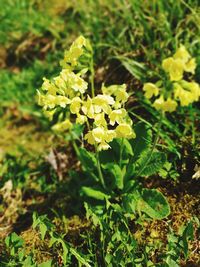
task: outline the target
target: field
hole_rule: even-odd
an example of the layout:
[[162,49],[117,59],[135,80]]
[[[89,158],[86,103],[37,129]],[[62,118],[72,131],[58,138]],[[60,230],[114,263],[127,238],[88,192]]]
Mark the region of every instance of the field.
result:
[[0,267],[61,267],[66,266],[107,267],[200,267],[200,206],[199,197],[200,175],[200,6],[198,0],[143,0],[59,0],[0,0],[0,196]]

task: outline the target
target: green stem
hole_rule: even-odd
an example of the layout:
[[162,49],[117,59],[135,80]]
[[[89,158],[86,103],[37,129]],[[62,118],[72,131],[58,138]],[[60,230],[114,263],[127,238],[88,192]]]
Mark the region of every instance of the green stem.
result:
[[91,74],[90,78],[91,86],[91,90],[92,98],[96,97],[95,96],[94,81],[94,65],[93,56],[93,52],[92,55],[90,65],[90,70]]
[[122,138],[120,146],[120,156],[119,165],[121,169],[122,163],[122,158],[123,150],[124,146],[123,148],[124,142],[124,138]]
[[97,167],[100,181],[103,187],[104,188],[105,188],[105,184],[102,172],[100,162],[99,155],[99,153],[96,147],[95,150],[96,148],[96,153]]
[[192,145],[195,145],[195,138],[196,140],[195,135],[195,116],[193,112],[193,110],[191,107],[190,111],[190,115],[192,123]]
[[77,145],[74,139],[73,138],[72,136],[71,138],[72,144],[77,156],[79,156],[79,150]]
[[153,153],[158,141],[159,136],[162,123],[163,112],[162,114],[161,112],[160,119],[158,125],[157,131],[156,134],[152,148],[148,157],[146,161],[142,167],[139,171],[136,176],[139,177],[147,165],[151,159]]

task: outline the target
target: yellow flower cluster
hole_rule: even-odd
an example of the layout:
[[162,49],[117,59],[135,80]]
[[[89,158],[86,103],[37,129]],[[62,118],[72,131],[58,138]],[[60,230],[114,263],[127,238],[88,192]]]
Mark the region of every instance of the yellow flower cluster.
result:
[[87,52],[88,42],[85,38],[81,36],[73,43],[69,50],[65,52],[64,58],[61,62],[62,70],[58,76],[51,81],[45,78],[42,87],[43,94],[38,90],[38,102],[43,108],[46,115],[51,119],[58,108],[62,108],[68,116],[64,121],[59,122],[52,127],[56,132],[63,132],[70,129],[73,125],[73,122],[87,125],[88,131],[85,135],[84,139],[90,144],[96,146],[98,150],[105,150],[109,148],[109,143],[115,138],[134,138],[135,134],[132,128],[132,123],[124,107],[129,97],[125,85],[114,85],[107,87],[103,85],[101,89],[102,93],[92,97],[85,92],[88,88],[88,84],[82,77],[85,72],[85,69],[78,72],[75,71],[76,67],[79,63],[79,60],[82,55]]
[[179,102],[181,106],[186,106],[194,102],[199,100],[200,96],[200,88],[199,84],[193,81],[189,82],[183,79],[184,73],[189,73],[194,74],[196,66],[195,58],[192,58],[189,53],[182,44],[173,56],[168,58],[164,59],[162,63],[162,67],[169,76],[169,80],[163,84],[163,82],[159,80],[157,84],[149,83],[144,84],[143,89],[145,92],[145,97],[149,99],[155,97],[159,97],[154,100],[153,106],[158,110],[162,110],[164,112],[172,112],[176,110]]

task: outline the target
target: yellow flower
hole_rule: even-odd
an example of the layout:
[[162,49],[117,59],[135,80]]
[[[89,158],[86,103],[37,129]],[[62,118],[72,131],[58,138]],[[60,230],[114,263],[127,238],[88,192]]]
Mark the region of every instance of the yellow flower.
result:
[[81,124],[81,125],[85,123],[87,121],[87,117],[83,115],[77,114],[76,122],[77,124]]
[[193,96],[194,101],[198,101],[200,96],[200,87],[198,83],[194,82],[190,82],[189,84],[188,82],[188,86]]
[[55,101],[56,105],[60,106],[60,107],[64,108],[69,104],[71,103],[71,100],[68,98],[64,96],[59,95],[55,97]]
[[84,46],[86,46],[86,38],[85,40],[84,36],[79,36],[74,42],[72,46],[76,46],[82,48]]
[[44,115],[50,120],[54,119],[53,118],[54,113],[55,114],[56,109],[52,110],[44,110]]
[[110,148],[110,145],[108,143],[112,142],[113,140],[116,136],[116,134],[114,130],[105,130],[104,135],[104,141],[101,141],[99,145],[98,146],[98,150],[106,150]]
[[120,86],[118,86],[118,90],[115,92],[114,93],[116,97],[116,101],[123,103],[127,102],[127,101],[129,97],[129,95],[126,91],[126,85],[124,84]]
[[97,127],[90,131],[85,135],[85,138],[89,144],[93,145],[97,145],[98,150],[106,150],[110,148],[109,144],[116,136],[116,132],[113,130],[108,130],[102,127]]
[[100,114],[95,114],[94,118],[94,122],[96,126],[102,126],[106,127],[107,125],[107,123],[105,119],[104,113],[98,113]]
[[164,112],[169,111],[167,112],[172,112],[176,110],[177,104],[178,103],[174,100],[170,98],[169,98],[165,101],[163,96],[162,95],[157,99],[156,99],[153,105],[157,110],[162,110]]
[[99,151],[104,150],[108,150],[110,147],[108,143],[104,142],[103,142],[98,145],[98,149]]
[[145,97],[149,99],[153,97],[153,96],[157,96],[159,92],[159,89],[155,84],[151,83],[145,83],[143,87],[143,89],[145,92]]
[[132,128],[129,124],[124,123],[119,125],[116,128],[117,139],[118,138],[126,138],[130,139],[131,138],[135,138],[135,134]]
[[70,109],[70,110],[72,114],[78,114],[81,108],[82,99],[81,101],[80,97],[75,97],[71,100]]
[[106,113],[107,114],[109,114],[111,112],[111,108],[110,105],[113,105],[115,102],[113,98],[113,97],[106,95],[99,95],[101,94],[98,95],[92,99],[92,102],[94,106],[95,112],[96,113],[100,113],[102,111]]
[[184,64],[180,59],[176,59],[176,60],[171,57],[168,58],[163,60],[162,65],[163,69],[167,72],[168,72],[170,76],[170,80],[173,81],[178,81],[182,79],[184,70]]
[[57,97],[49,94],[47,95],[43,95],[43,96],[41,95],[40,103],[41,102],[45,111],[46,110],[49,108],[51,109],[55,108],[56,104],[57,106]]
[[58,76],[53,79],[55,84],[58,88],[60,88],[64,87],[65,88],[66,87],[66,83],[65,82],[62,78],[61,76]]
[[116,134],[115,130],[107,130],[105,136],[105,141],[109,143],[113,141],[114,138],[116,138]]
[[164,101],[164,97],[161,95],[159,98],[154,101],[153,106],[154,107],[158,110],[162,110],[163,108]]
[[195,73],[196,63],[195,58],[190,59],[186,64],[185,62],[184,70],[187,72],[189,72],[193,74]]
[[69,119],[66,119],[65,121],[55,124],[52,128],[54,131],[59,132],[63,132],[70,129],[72,126],[72,124]]
[[114,95],[114,93],[118,90],[118,86],[120,85],[112,85],[107,87],[103,85],[105,84],[103,84],[101,89],[103,94],[106,95],[111,95],[109,96],[113,95]]
[[176,52],[173,57],[175,58],[173,59],[178,59],[182,61],[184,63],[186,63],[191,57],[189,53],[186,49],[185,46],[181,45],[180,47]]
[[109,116],[110,120],[110,125],[115,126],[113,125],[117,122],[118,124],[122,123],[124,118],[127,114],[127,113],[125,109],[119,109],[117,110],[113,110],[110,114]]
[[177,102],[170,98],[168,98],[164,103],[164,108],[163,106],[164,110],[162,111],[165,111],[172,112],[176,110],[177,106]]
[[95,112],[94,111],[94,107],[92,103],[92,98],[91,100],[90,96],[88,96],[86,101],[83,102],[82,107],[83,108],[81,108],[84,114],[91,119],[95,118],[94,117]]
[[198,84],[194,82],[187,82],[183,80],[182,82],[181,80],[181,84],[176,83],[175,85],[174,83],[174,94],[175,98],[179,99],[181,106],[186,106],[194,102],[194,101],[198,101],[200,96],[200,88]]
[[96,127],[98,128],[94,128],[92,131],[92,134],[94,138],[94,140],[98,143],[100,143],[104,141],[105,137],[105,132],[104,128],[100,127]]
[[56,95],[57,91],[57,89],[55,85],[47,79],[45,78],[43,78],[43,82],[44,81],[42,85],[42,90],[46,91],[50,94],[52,95]]
[[61,71],[60,75],[62,79],[66,82],[67,86],[71,88],[76,92],[80,92],[82,95],[85,92],[88,86],[87,82],[86,82],[77,74],[67,69],[65,69]]
[[[71,69],[70,65],[74,67],[77,65],[79,57],[83,54],[84,50],[83,51],[83,46],[86,46],[86,39],[82,36],[81,36],[75,40],[72,44],[69,50],[67,51],[65,51],[64,59],[60,62],[60,64],[63,68],[70,69]],[[69,65],[67,64],[71,64]]]
[[96,143],[94,137],[92,133],[92,131],[90,131],[86,134],[85,135],[84,139],[87,140],[88,143],[92,145],[96,145],[94,144]]
[[125,103],[128,99],[129,95],[126,91],[126,85],[124,84],[120,85],[113,85],[106,87],[103,85],[102,87],[102,91],[104,95],[110,95],[110,96],[112,95],[116,97],[116,101],[121,103]]

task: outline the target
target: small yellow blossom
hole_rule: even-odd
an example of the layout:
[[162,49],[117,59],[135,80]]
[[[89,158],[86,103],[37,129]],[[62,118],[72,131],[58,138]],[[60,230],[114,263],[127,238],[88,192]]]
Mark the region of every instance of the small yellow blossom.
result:
[[188,84],[188,88],[189,88],[193,96],[193,100],[196,101],[198,101],[200,96],[200,87],[198,83],[194,82],[189,82]]
[[106,95],[99,95],[101,94],[97,95],[97,96],[93,98],[92,102],[94,106],[95,112],[96,113],[100,113],[102,111],[106,113],[107,114],[109,114],[111,112],[111,108],[110,105],[113,105],[115,102],[113,98],[113,97]]
[[106,127],[107,126],[107,122],[106,122],[104,113],[98,113],[100,114],[96,114],[94,117],[94,122],[96,126],[101,126]]
[[83,115],[77,114],[76,123],[79,124],[83,125],[87,120],[87,117]]
[[116,97],[116,101],[119,102],[123,103],[127,102],[127,101],[129,97],[129,95],[126,91],[126,85],[123,85],[114,93]]
[[111,142],[112,142],[115,137],[116,139],[116,134],[115,130],[107,130],[105,134],[105,138],[106,142],[110,143]]
[[109,96],[113,95],[114,95],[114,94],[118,89],[118,85],[113,85],[106,87],[103,83],[102,88],[103,89],[101,89],[103,94],[106,95],[111,95]]
[[115,123],[118,123],[119,124],[123,122],[124,118],[125,117],[127,113],[125,109],[119,109],[117,110],[113,110],[110,114],[109,116],[110,120],[110,125],[114,126]]
[[172,112],[176,110],[177,106],[177,102],[174,100],[170,98],[167,98],[166,102],[165,100],[163,111],[165,111]]
[[193,74],[195,73],[196,65],[196,63],[195,58],[190,59],[186,64],[185,62],[184,70],[187,72],[189,72]]
[[66,87],[66,83],[65,82],[62,78],[61,76],[58,76],[53,79],[55,84],[58,88],[65,88]]
[[93,119],[94,117],[95,112],[94,111],[94,106],[92,102],[92,98],[91,100],[90,96],[88,96],[86,101],[83,102],[81,109],[82,111],[88,118]]
[[173,57],[175,58],[173,59],[178,59],[182,61],[184,63],[188,62],[188,61],[191,57],[189,53],[186,49],[185,46],[181,45],[176,52]]
[[84,50],[83,49],[84,46],[86,46],[86,39],[82,36],[81,36],[75,40],[72,44],[69,50],[65,52],[64,58],[60,63],[62,67],[66,69],[70,69],[70,64],[73,67],[77,65],[79,57],[83,54]]
[[194,102],[194,101],[198,101],[198,100],[200,96],[200,89],[199,84],[198,84],[194,82],[187,82],[183,80],[180,84],[176,83],[174,85],[174,94],[175,98],[179,100],[181,105],[182,106],[186,106]]
[[169,98],[166,100],[163,99],[165,98],[161,95],[158,99],[156,99],[153,105],[157,110],[162,110],[164,112],[172,112],[176,110],[177,105],[176,101],[170,98]]
[[184,63],[179,59],[175,59],[171,57],[170,58],[164,59],[162,63],[162,65],[163,69],[167,72],[169,72],[171,82],[172,81],[178,81],[182,79],[184,70]]
[[86,90],[88,86],[87,82],[86,82],[77,74],[67,69],[65,69],[61,71],[60,75],[62,79],[66,82],[67,86],[73,89],[74,91],[79,92],[82,94],[85,93]]
[[95,139],[92,133],[92,131],[88,131],[90,132],[86,133],[84,139],[87,140],[88,143],[92,145],[95,145],[96,141],[95,143]]
[[119,125],[116,128],[117,139],[118,138],[126,138],[130,139],[131,138],[135,138],[135,134],[132,128],[129,124],[124,123]]
[[52,128],[54,131],[59,132],[63,132],[69,130],[72,126],[72,124],[69,119],[66,119],[65,121],[55,124]]
[[74,114],[78,114],[80,112],[82,100],[81,101],[80,97],[75,97],[71,100],[70,109],[71,113]]
[[90,131],[85,135],[85,138],[89,144],[97,146],[98,150],[106,150],[110,148],[109,144],[116,136],[116,132],[113,130],[108,130],[102,127],[97,127]]
[[153,96],[157,96],[159,93],[159,89],[155,84],[151,83],[145,83],[143,87],[143,89],[145,92],[145,97],[149,99],[153,97]]
[[99,144],[97,148],[99,151],[103,150],[107,150],[111,147],[110,146],[108,143],[104,142],[103,142]]
[[48,79],[44,78],[43,77],[43,81],[44,81],[42,85],[42,90],[46,91],[50,94],[52,95],[56,95],[57,91],[57,89],[54,83],[50,82]]

